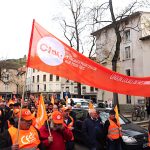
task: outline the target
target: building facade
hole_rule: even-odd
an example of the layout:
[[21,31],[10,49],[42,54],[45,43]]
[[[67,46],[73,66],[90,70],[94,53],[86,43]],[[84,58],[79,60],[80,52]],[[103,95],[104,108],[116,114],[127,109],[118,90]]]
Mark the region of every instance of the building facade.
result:
[[[149,62],[150,54],[150,13],[148,12],[138,12],[134,13],[128,17],[123,18],[123,19],[118,21],[120,24],[120,32],[122,40],[121,42],[120,49],[120,57],[118,61],[117,72],[130,76],[143,77],[150,76],[150,60]],[[115,32],[113,28],[112,24],[109,25],[93,33],[92,34],[97,37],[96,38],[96,42],[97,60],[101,62],[101,64],[105,66],[110,69],[112,68],[112,64],[111,61],[115,50],[116,38]],[[120,94],[119,95],[119,103],[122,104],[131,104],[144,103],[144,102],[146,98],[144,97],[135,96],[131,96]],[[99,90],[98,95],[98,99],[101,99],[107,101],[112,101],[113,97],[113,93],[105,91]]]
[[[28,70],[26,82],[26,91],[27,93],[38,94],[43,93],[49,100],[52,94],[55,94],[58,99],[61,99],[65,97],[66,95],[70,97],[77,97],[78,90],[77,85],[77,83],[73,81],[65,79],[55,75],[44,72],[37,70],[29,68],[28,69]],[[82,94],[82,98],[83,97],[87,99],[93,99],[95,102],[97,99],[97,93],[98,89],[96,88],[84,85],[81,85]]]
[[23,84],[24,76],[22,79],[22,75],[19,75],[19,71],[16,69],[5,69],[1,70],[3,71],[2,75],[4,76],[1,78],[0,85],[0,95],[5,99],[13,98],[12,97],[13,94],[21,95],[23,91]]

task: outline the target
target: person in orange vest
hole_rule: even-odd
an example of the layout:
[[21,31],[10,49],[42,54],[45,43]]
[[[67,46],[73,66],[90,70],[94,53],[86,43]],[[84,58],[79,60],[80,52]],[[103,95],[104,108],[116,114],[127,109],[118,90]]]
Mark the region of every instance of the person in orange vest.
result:
[[73,150],[74,148],[74,138],[73,134],[74,124],[74,120],[69,114],[70,111],[68,107],[63,107],[62,110],[62,112],[64,120],[64,125],[69,128],[72,132],[72,137],[70,141],[66,141],[66,150]]
[[106,137],[107,143],[107,149],[110,150],[123,150],[122,145],[122,136],[120,127],[119,123],[118,123],[116,118],[115,115],[116,114],[114,110],[110,110],[108,121],[107,119],[104,125],[104,132]]
[[[38,132],[32,125],[32,120],[34,116],[31,113],[29,109],[23,108],[21,117],[20,124],[19,136],[17,136],[18,130],[17,126],[12,126],[7,130],[4,133],[0,134],[0,149],[9,149],[13,150],[28,149],[37,150],[42,149],[41,144],[40,146],[40,141]],[[21,113],[17,113],[18,121]]]

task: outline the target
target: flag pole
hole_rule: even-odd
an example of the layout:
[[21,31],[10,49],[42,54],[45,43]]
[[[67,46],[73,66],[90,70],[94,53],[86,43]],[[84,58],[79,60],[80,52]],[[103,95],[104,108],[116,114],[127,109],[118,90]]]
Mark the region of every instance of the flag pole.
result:
[[26,82],[27,75],[28,67],[25,73],[25,78],[24,82],[23,91],[21,102],[21,105],[19,115],[18,125],[17,136],[17,145],[19,141],[19,137],[20,125],[22,113],[22,110],[24,99],[25,90]]
[[52,137],[51,133],[49,123],[47,118],[47,124],[50,137],[51,135]]
[[16,143],[19,144],[19,136],[20,134],[19,135],[20,131],[19,133],[20,129],[20,125],[22,113],[22,109],[24,100],[24,96],[25,92],[26,82],[28,69],[28,65],[30,57],[32,44],[33,33],[34,29],[34,24],[35,20],[33,19],[32,27],[31,32],[30,40],[29,47],[28,59],[26,65],[25,80],[24,81],[23,92],[21,101],[21,105],[20,110],[18,123],[17,138]]

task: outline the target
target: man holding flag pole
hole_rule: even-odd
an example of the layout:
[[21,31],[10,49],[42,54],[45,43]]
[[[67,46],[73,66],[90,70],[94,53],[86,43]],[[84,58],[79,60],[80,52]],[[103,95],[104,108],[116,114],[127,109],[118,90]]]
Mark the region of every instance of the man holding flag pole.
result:
[[117,104],[113,110],[110,110],[109,115],[109,119],[107,120],[106,121],[104,125],[104,132],[106,137],[107,145],[107,149],[110,150],[123,150],[122,145],[122,137],[121,128],[119,120],[119,115],[117,106]]

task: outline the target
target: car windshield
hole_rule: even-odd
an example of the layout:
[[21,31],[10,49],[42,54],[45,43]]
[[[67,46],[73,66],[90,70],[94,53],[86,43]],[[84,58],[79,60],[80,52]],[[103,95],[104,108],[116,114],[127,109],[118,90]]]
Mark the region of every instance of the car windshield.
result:
[[[105,122],[109,117],[109,113],[107,112],[100,112],[100,116],[102,120],[103,123],[105,123]],[[122,116],[119,116],[119,120],[121,125],[122,125],[126,124],[130,122],[129,120]]]

